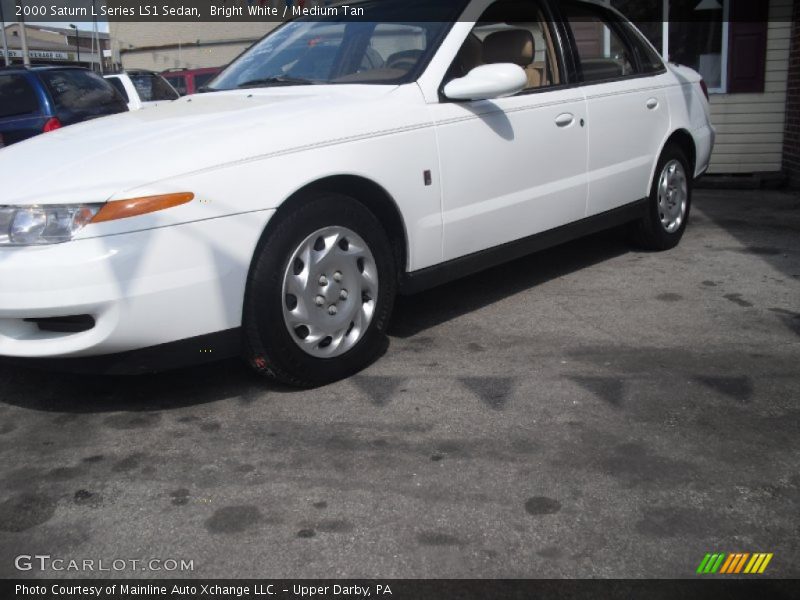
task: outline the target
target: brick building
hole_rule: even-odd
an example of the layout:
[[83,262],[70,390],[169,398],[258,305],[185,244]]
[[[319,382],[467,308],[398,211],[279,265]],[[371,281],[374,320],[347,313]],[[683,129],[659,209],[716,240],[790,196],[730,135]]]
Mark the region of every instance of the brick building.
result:
[[[100,60],[104,60],[104,68],[112,66],[110,56],[105,56],[104,51],[110,49],[108,33],[99,32],[95,35],[92,31],[72,29],[67,27],[26,24],[25,28],[31,64],[59,64],[99,69]],[[11,64],[23,64],[20,23],[4,25],[8,45]],[[0,44],[0,65],[4,56],[4,50]]]
[[110,22],[109,26],[115,63],[127,69],[139,68],[161,71],[178,68],[191,69],[226,65],[247,48],[275,27],[276,23],[224,22],[178,22],[174,23]]

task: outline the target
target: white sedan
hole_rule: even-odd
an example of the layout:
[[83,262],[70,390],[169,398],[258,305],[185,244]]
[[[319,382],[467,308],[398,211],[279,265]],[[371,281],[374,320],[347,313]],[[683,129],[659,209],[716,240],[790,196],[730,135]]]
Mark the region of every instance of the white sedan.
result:
[[340,18],[292,21],[259,41],[210,84],[211,92],[65,129],[3,149],[0,164],[3,191],[0,216],[0,355],[35,361],[54,359],[77,368],[90,360],[110,372],[135,372],[240,354],[261,373],[301,387],[324,384],[357,372],[380,355],[396,292],[414,292],[603,228],[629,223],[637,244],[658,251],[674,247],[684,234],[690,210],[693,180],[707,169],[714,140],[705,88],[700,76],[689,68],[665,64],[639,31],[610,8],[595,2],[456,0],[429,3],[426,22],[399,22],[407,0],[365,1],[369,23]]

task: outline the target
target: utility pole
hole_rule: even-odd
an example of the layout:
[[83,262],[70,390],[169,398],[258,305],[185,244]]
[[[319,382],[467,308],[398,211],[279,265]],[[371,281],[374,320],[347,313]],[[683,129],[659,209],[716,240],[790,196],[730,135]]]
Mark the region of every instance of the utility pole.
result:
[[[29,67],[31,63],[29,53],[27,39],[27,35],[26,28],[24,20],[24,15],[20,12],[18,23],[19,30],[23,57],[23,62],[24,66]],[[19,5],[19,0],[16,0],[16,4]]]
[[94,34],[95,38],[95,43],[97,50],[99,60],[99,64],[100,74],[104,74],[104,62],[103,49],[100,41],[98,23],[96,13],[95,0],[92,0]]
[[96,26],[96,22],[93,22],[93,28],[91,36],[91,50],[90,48],[91,65],[90,67],[93,72],[94,70],[95,47],[96,37],[95,33]]
[[10,66],[11,63],[10,58],[9,51],[6,34],[4,14],[2,4],[2,0],[0,0],[0,26],[2,29],[1,33],[2,37],[3,50],[4,54],[4,62],[5,66]]
[[76,38],[76,44],[77,62],[80,63],[80,42],[79,31],[76,25],[70,23],[69,27],[75,30]]

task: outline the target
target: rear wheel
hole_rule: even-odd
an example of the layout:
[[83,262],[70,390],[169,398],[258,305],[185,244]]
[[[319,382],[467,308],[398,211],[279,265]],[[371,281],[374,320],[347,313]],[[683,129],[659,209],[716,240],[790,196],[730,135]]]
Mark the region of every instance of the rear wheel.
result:
[[354,199],[338,194],[326,194],[308,202],[282,217],[259,248],[249,279],[244,310],[244,323],[248,361],[258,372],[292,385],[307,387],[329,383],[348,376],[362,369],[382,353],[396,289],[396,274],[391,246],[381,224],[370,211]]
[[675,247],[680,241],[686,229],[691,208],[692,180],[690,164],[682,150],[678,146],[670,145],[665,148],[657,166],[656,173],[648,202],[647,214],[634,225],[633,235],[635,243],[648,250],[667,250]]

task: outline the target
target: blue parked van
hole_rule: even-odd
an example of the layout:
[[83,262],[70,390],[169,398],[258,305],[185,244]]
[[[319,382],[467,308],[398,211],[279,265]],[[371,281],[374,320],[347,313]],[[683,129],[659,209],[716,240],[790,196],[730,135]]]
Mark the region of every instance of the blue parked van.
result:
[[75,123],[128,110],[126,103],[116,90],[103,78],[86,69],[75,67],[13,67],[0,69],[0,147],[10,144]]

